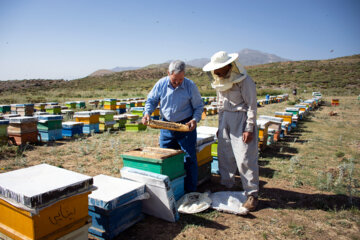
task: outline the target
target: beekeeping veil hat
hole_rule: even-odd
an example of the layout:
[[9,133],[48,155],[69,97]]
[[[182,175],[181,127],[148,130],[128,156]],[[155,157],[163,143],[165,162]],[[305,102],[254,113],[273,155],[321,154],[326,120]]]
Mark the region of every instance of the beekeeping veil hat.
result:
[[[225,91],[231,88],[234,83],[238,83],[245,79],[247,75],[246,71],[242,65],[237,61],[239,54],[237,53],[228,54],[227,52],[223,51],[219,51],[212,56],[210,62],[203,67],[203,71],[211,71],[212,77],[213,75],[214,80],[211,85],[215,89],[219,91]],[[226,77],[220,77],[214,74],[214,70],[222,68],[230,64],[231,64],[231,69]]]

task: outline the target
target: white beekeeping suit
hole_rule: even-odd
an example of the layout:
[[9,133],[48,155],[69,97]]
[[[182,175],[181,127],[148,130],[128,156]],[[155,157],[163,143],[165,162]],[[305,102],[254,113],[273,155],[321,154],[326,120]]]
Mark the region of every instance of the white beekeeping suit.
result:
[[[212,55],[211,62],[204,66],[203,71],[211,71],[214,81],[210,84],[217,92],[219,112],[218,152],[219,168],[222,184],[229,188],[233,186],[235,182],[235,173],[238,168],[241,178],[243,187],[247,196],[254,196],[257,200],[259,185],[258,156],[258,136],[256,124],[257,101],[256,96],[256,87],[254,82],[250,76],[248,76],[244,68],[237,62],[238,54],[227,54],[224,50]],[[215,74],[216,69],[222,69],[226,66],[230,68],[229,72],[224,76],[220,77]],[[243,136],[244,132],[251,133],[252,137],[251,141],[246,144],[243,140]]]

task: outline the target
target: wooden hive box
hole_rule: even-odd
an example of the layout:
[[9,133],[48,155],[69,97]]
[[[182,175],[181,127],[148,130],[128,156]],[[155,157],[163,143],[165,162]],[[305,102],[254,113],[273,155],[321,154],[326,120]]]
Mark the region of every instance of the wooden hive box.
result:
[[142,209],[142,201],[135,199],[140,198],[145,195],[145,184],[126,179],[113,177],[104,175],[98,175],[94,177],[94,186],[98,188],[89,195],[89,214],[92,218],[92,225],[89,229],[89,233],[97,238],[106,239],[113,239],[121,232],[130,227],[143,218]]
[[6,113],[10,113],[11,111],[11,105],[0,105],[0,112],[5,114]]
[[68,108],[72,109],[76,109],[76,102],[74,101],[67,101],[69,102],[65,102],[65,104]]
[[82,109],[80,108],[86,108],[86,104],[85,101],[76,101],[76,108]]
[[292,123],[292,119],[293,113],[287,112],[275,112],[275,117],[279,117],[284,119],[283,120],[284,122],[288,122],[290,124]]
[[50,114],[61,114],[61,106],[57,105],[49,105],[45,107],[46,112]]
[[53,130],[62,129],[62,124],[63,116],[59,115],[39,115],[38,118],[37,129],[40,131],[48,131]]
[[172,180],[185,174],[184,163],[184,158],[185,154],[182,150],[178,150],[161,148],[146,147],[144,148],[140,148],[121,154],[123,161],[124,166],[127,167],[135,168],[155,173],[166,175]]
[[92,178],[87,176],[70,171],[45,164],[41,164],[35,166],[0,174],[0,211],[0,232],[13,239],[57,239],[85,225],[89,222],[88,209],[88,195],[92,189]]

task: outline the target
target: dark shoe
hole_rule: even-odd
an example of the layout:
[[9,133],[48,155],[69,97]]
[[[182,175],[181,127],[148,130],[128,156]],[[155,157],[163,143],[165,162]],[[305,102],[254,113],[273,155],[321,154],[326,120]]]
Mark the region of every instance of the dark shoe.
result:
[[249,210],[250,211],[254,211],[256,208],[258,204],[258,198],[251,195],[249,196],[248,196],[247,200],[244,204],[243,207]]

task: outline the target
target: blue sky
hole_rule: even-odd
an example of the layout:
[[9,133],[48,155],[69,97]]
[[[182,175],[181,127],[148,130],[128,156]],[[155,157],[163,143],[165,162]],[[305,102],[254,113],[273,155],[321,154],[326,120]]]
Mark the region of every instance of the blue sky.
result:
[[241,0],[200,0],[164,1],[127,0],[121,1],[101,0],[0,0],[0,80],[49,78],[54,79],[70,79],[83,77],[99,69],[109,69],[119,66],[143,66],[155,63],[161,63],[171,59],[191,60],[197,58],[208,57],[220,50],[233,52],[248,48],[295,60],[326,59],[356,54],[360,54],[360,1],[354,0]]

